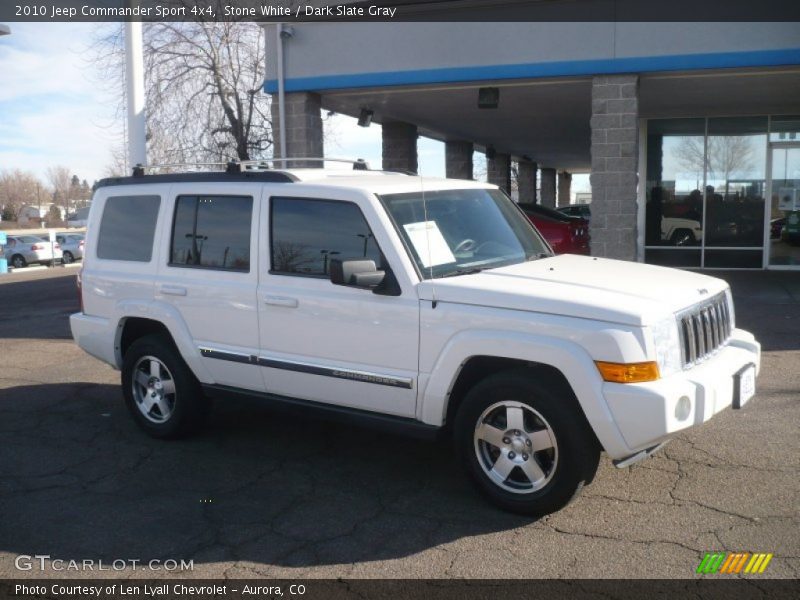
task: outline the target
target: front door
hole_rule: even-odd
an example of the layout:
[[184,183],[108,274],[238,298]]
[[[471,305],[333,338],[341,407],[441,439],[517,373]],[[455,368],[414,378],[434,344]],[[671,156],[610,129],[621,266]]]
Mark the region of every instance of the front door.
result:
[[769,204],[770,216],[768,224],[768,264],[769,268],[800,269],[800,143],[788,143],[781,142],[770,145],[770,200]]
[[258,296],[261,351],[259,357],[266,391],[280,395],[412,418],[415,413],[418,361],[419,304],[413,289],[406,289],[398,296],[378,295],[369,290],[333,285],[328,278],[331,260],[351,258],[372,259],[378,265],[385,264],[381,248],[389,245],[384,228],[378,223],[369,224],[364,214],[375,216],[373,211],[364,211],[358,202],[366,204],[368,200],[349,201],[324,198],[272,197],[262,216],[262,238]]

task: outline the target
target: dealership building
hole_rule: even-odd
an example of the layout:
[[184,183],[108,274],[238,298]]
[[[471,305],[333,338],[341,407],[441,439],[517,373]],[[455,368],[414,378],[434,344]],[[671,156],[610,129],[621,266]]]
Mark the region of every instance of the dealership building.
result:
[[[558,198],[568,202],[571,173],[590,173],[592,254],[690,268],[800,269],[800,237],[800,24],[792,22],[426,22],[324,22],[265,25],[268,63],[265,90],[272,95],[277,156],[324,156],[321,111],[336,111],[382,128],[383,168],[416,172],[418,135],[444,141],[447,177],[473,178],[473,152],[486,152],[488,180],[510,191],[513,163],[519,200],[555,206]],[[279,96],[282,87],[284,113],[281,118]]]

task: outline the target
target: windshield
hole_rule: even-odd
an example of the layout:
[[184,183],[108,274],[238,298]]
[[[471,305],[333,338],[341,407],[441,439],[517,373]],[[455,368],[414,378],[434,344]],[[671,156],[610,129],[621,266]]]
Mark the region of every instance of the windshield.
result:
[[530,224],[508,197],[498,190],[484,189],[461,189],[425,192],[423,203],[423,192],[385,195],[381,197],[422,277],[426,279],[450,276],[519,263],[549,254],[549,249]]

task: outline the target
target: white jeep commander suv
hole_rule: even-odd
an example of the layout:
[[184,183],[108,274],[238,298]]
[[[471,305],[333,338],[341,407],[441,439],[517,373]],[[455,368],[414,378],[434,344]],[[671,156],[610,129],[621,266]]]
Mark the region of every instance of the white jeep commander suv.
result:
[[358,169],[253,169],[235,162],[224,172],[143,174],[101,181],[92,201],[81,277],[82,310],[70,318],[73,336],[83,350],[120,370],[125,401],[138,425],[160,439],[181,436],[198,426],[209,411],[209,397],[246,393],[278,406],[318,413],[372,427],[425,436],[452,435],[458,455],[480,490],[500,508],[540,516],[564,507],[594,475],[603,449],[621,467],[642,459],[679,432],[706,421],[728,407],[739,408],[753,396],[761,348],[750,333],[736,328],[730,288],[724,281],[700,274],[635,263],[572,255],[557,256],[510,199],[494,186],[471,181],[436,179]]

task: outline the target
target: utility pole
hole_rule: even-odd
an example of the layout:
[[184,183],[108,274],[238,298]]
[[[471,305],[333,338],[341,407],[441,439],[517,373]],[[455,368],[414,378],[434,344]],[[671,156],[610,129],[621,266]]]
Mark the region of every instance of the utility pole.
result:
[[[127,95],[126,101],[127,107],[128,155],[129,166],[132,167],[138,164],[146,165],[146,133],[143,49],[142,21],[130,21],[125,23],[126,73]],[[134,4],[135,0],[128,0],[128,6]]]

